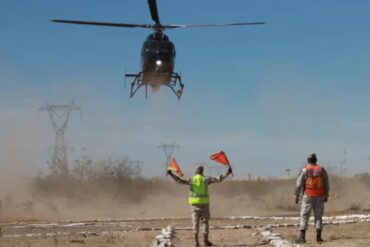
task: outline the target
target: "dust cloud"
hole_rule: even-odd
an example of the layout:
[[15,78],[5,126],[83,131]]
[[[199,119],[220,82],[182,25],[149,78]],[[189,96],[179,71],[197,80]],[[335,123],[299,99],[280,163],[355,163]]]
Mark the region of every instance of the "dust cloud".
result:
[[[69,171],[64,173],[51,167],[48,173],[31,176],[1,173],[0,190],[0,222],[42,220],[80,220],[161,217],[172,216],[189,217],[190,208],[187,204],[188,187],[178,184],[168,178],[142,178],[140,166],[126,158],[114,160],[102,160],[95,162],[88,160],[79,160]],[[242,181],[229,179],[219,184],[210,185],[212,217],[217,217],[229,215],[269,215],[298,214],[299,206],[294,203],[293,191],[295,183],[294,179],[281,180]],[[370,187],[370,176],[364,176],[345,178],[331,177],[331,195],[326,206],[326,211],[365,211],[370,209],[370,197],[367,192]]]

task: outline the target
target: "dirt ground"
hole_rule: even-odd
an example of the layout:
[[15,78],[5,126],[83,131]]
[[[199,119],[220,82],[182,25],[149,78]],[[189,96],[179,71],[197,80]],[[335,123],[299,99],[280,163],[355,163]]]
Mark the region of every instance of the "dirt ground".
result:
[[[65,246],[69,247],[82,246],[90,246],[94,247],[103,246],[111,247],[118,246],[132,247],[151,246],[156,236],[160,234],[162,228],[169,226],[174,227],[175,233],[172,243],[176,246],[184,247],[193,245],[191,226],[191,218],[175,218],[173,219],[109,220],[81,221],[55,222],[24,222],[0,223],[2,231],[2,237],[0,237],[0,247],[49,247]],[[233,219],[218,218],[210,220],[211,229],[210,240],[217,246],[273,246],[263,239],[258,230],[258,227],[263,226],[281,224],[294,224],[299,223],[295,220],[289,219]],[[370,222],[352,222],[351,224],[337,225],[326,225],[323,234],[325,242],[319,246],[327,247],[343,246],[370,246]],[[292,243],[296,237],[298,230],[296,226],[271,227],[272,233],[279,233],[282,238]],[[317,246],[314,235],[315,233],[311,225],[307,235],[307,242],[304,246]],[[234,229],[224,229],[229,227]]]
[[[320,244],[321,247],[366,247],[370,246],[370,223],[369,222],[365,223],[361,223],[340,225],[330,225],[324,226],[323,235],[324,243]],[[298,232],[298,228],[281,228],[279,229],[274,229],[273,232],[280,233],[284,239],[288,239],[292,243],[297,236]],[[309,247],[318,246],[315,240],[315,231],[311,225],[307,232],[306,240],[307,240],[306,244],[302,244],[302,246]]]
[[[56,223],[48,222],[25,222],[1,224],[3,236],[0,239],[0,246],[40,247],[53,246],[125,246],[129,247],[142,246],[150,246],[153,242],[156,236],[160,234],[160,229],[170,225],[181,230],[176,230],[173,242],[175,246],[192,246],[193,243],[190,218],[162,220],[160,219],[154,220],[99,221],[71,222],[60,222]],[[248,229],[228,230],[214,229],[211,233],[211,240],[215,242],[216,246],[250,246],[267,245],[261,238],[256,230]],[[252,220],[233,220],[216,219],[212,220],[212,227],[218,227],[233,224],[256,224],[259,222]]]
[[72,233],[71,235],[49,236],[44,235],[36,237],[29,237],[25,236],[10,238],[0,238],[0,247],[48,247],[65,246],[69,247],[84,246],[98,247],[107,246],[112,247],[121,246],[134,247],[149,246],[155,237],[159,233],[157,230],[152,232],[128,232],[114,233],[100,234],[96,233],[84,234]]
[[[262,239],[257,233],[256,230],[246,229],[222,230],[216,229],[211,232],[211,240],[214,244],[214,246],[264,246],[269,246],[267,242]],[[191,231],[181,231],[177,233],[177,238],[173,242],[174,246],[179,247],[186,247],[193,246],[194,242],[192,237],[193,235]],[[200,238],[200,242],[202,242],[202,238]]]
[[[37,178],[0,180],[0,247],[53,247],[62,246],[73,247],[78,246],[107,247],[122,246],[133,247],[150,246],[164,227],[172,226],[176,232],[171,242],[176,246],[193,246],[190,213],[190,209],[186,202],[187,187],[178,185],[164,179],[151,179],[133,178],[123,181],[110,177],[99,176],[98,181],[77,180],[75,176],[66,178],[42,177]],[[298,231],[298,216],[300,205],[296,205],[292,199],[292,190],[295,180],[251,181],[229,181],[210,187],[212,195],[211,214],[213,218],[210,223],[211,229],[210,240],[217,246],[273,246],[266,237],[262,237],[261,229],[271,227],[262,234],[269,232],[269,237],[277,237],[279,241],[293,243]],[[326,208],[325,214],[329,222],[350,220],[350,224],[340,225],[326,225],[323,236],[326,241],[321,246],[370,246],[370,197],[366,196],[370,185],[370,177],[359,181],[353,178],[332,180],[334,190]],[[311,227],[307,235],[308,242],[303,246],[317,246],[314,240],[314,232]],[[334,217],[333,215],[361,214],[366,217]],[[362,197],[354,195],[353,190],[364,192]],[[349,184],[358,186],[350,191],[345,190]],[[253,217],[240,217],[244,215],[253,215]],[[18,181],[25,181],[22,186]],[[277,215],[282,217],[268,217]]]

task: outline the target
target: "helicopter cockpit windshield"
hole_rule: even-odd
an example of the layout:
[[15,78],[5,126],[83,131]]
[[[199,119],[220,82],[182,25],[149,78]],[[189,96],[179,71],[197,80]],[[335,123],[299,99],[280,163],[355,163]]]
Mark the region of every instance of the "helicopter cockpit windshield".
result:
[[169,58],[175,56],[175,49],[171,41],[163,41],[149,40],[144,42],[142,51],[142,55],[146,57],[151,57],[160,55],[166,58]]

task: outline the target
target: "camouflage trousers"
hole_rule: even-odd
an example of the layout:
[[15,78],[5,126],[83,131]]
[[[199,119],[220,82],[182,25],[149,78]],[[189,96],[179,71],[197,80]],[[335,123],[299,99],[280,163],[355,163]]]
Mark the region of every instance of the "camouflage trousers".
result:
[[193,231],[194,235],[198,236],[200,223],[202,224],[203,228],[203,235],[208,235],[209,233],[209,223],[210,215],[209,204],[202,204],[200,205],[192,205],[191,207],[192,219],[193,227]]
[[299,229],[302,230],[307,230],[308,225],[310,216],[311,215],[311,211],[313,211],[314,217],[314,225],[317,231],[318,230],[322,230],[322,218],[324,211],[324,197],[309,197],[305,195],[303,198],[301,207],[300,220],[300,225]]

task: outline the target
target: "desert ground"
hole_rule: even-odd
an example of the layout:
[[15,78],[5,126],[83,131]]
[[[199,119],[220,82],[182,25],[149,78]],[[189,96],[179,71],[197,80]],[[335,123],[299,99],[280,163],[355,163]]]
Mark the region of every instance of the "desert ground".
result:
[[[106,161],[72,167],[68,175],[52,172],[35,176],[2,176],[0,183],[0,225],[1,229],[0,246],[44,247],[49,246],[192,246],[190,208],[187,202],[188,188],[171,181],[168,177],[146,178],[140,176],[139,170],[123,161],[117,162]],[[211,240],[217,246],[292,246],[298,231],[300,205],[295,205],[293,194],[295,179],[278,179],[238,180],[229,178],[224,182],[210,186],[211,204]],[[341,178],[330,176],[331,191],[329,200],[325,207],[325,228],[323,232],[324,242],[321,246],[370,246],[370,198],[367,193],[370,187],[370,176]],[[311,226],[307,234],[307,243],[300,246],[316,246],[314,239],[314,231]]]
[[[192,246],[191,218],[169,217],[167,218],[129,219],[113,220],[72,221],[58,222],[45,222],[37,221],[1,223],[2,235],[0,239],[0,246],[25,246],[29,247],[64,246],[159,246],[155,244],[163,229],[169,226],[173,227],[173,234],[168,238],[172,246]],[[211,220],[211,239],[216,246],[292,246],[297,233],[297,218],[293,216],[236,216],[230,217],[215,218]],[[324,242],[319,246],[370,246],[370,214],[350,214],[342,215],[336,214],[325,218]],[[299,246],[318,246],[314,240],[314,231],[311,226],[307,235],[307,243]]]

